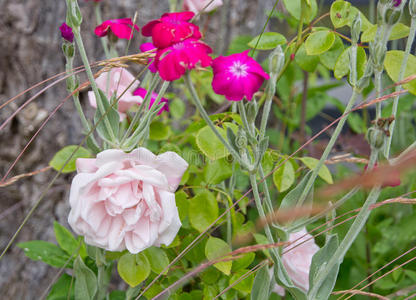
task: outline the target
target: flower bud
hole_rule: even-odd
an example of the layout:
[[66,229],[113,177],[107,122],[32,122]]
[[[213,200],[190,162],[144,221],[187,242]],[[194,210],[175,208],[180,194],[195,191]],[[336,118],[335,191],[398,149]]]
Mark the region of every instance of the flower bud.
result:
[[74,56],[75,51],[74,46],[72,43],[64,43],[62,46],[62,50],[66,58],[73,58]]
[[413,17],[411,18],[416,18],[416,0],[410,0],[409,3],[409,9],[410,15]]
[[352,42],[353,44],[357,44],[360,36],[361,28],[361,20],[360,13],[357,13],[357,14],[352,23],[351,30],[351,36]]
[[401,9],[396,9],[390,8],[388,9],[387,9],[383,20],[386,24],[390,25],[394,25],[399,21],[401,17],[402,11]]
[[367,138],[371,147],[374,149],[380,149],[384,146],[385,138],[385,133],[381,130],[378,128],[376,128],[372,127],[371,129],[370,127],[367,133]]
[[281,47],[279,44],[272,52],[269,57],[269,69],[271,80],[276,81],[279,74],[284,66],[285,60],[284,52],[283,52]]
[[258,106],[256,101],[254,100],[252,101],[250,101],[247,105],[247,120],[250,124],[255,122],[257,116],[258,110]]
[[71,27],[74,29],[78,29],[80,26],[82,22],[82,16],[77,0],[66,0],[67,6],[67,10],[66,23]]

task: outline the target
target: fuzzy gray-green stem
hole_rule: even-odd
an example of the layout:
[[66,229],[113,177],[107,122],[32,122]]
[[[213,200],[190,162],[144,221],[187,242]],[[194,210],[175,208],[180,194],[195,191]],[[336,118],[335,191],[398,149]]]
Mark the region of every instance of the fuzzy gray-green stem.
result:
[[[410,30],[406,45],[406,47],[402,63],[397,81],[400,81],[404,79],[405,72],[409,56],[414,40],[416,32],[416,17],[412,17]],[[396,124],[395,118],[390,126],[390,135],[388,138],[384,152],[385,157],[389,160],[392,139],[395,127],[395,122]],[[394,96],[392,110],[392,114],[396,119],[397,114],[398,104],[400,95]],[[401,90],[403,86],[399,85],[395,89],[395,93]]]

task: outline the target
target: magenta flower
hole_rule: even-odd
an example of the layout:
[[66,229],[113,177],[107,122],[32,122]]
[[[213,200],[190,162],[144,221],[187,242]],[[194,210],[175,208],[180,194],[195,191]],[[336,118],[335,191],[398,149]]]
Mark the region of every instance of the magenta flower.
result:
[[[157,48],[151,43],[144,43],[140,46],[140,50],[143,52],[149,51]],[[148,69],[153,73],[156,73],[157,71],[156,67],[153,61],[155,60],[153,58],[149,58],[149,65]]]
[[[159,104],[164,103],[166,104],[159,110],[158,115],[159,115],[164,111],[169,112],[169,108],[168,104],[169,100],[166,98],[164,98],[162,97],[159,102]],[[143,88],[140,87],[134,91],[132,95],[139,96],[144,99],[147,93],[147,90]],[[149,110],[153,105],[158,96],[158,94],[154,92],[152,92],[151,99],[150,98]]]
[[164,13],[160,19],[151,21],[142,28],[142,34],[145,36],[152,37],[153,43],[155,47],[160,48],[165,48],[189,38],[200,39],[201,34],[197,25],[187,22],[192,19],[195,14],[192,12],[186,11],[188,12],[168,13]]
[[61,32],[61,36],[67,41],[71,43],[72,43],[74,39],[74,35],[71,27],[69,26],[64,22],[59,28],[59,29]]
[[195,39],[186,39],[167,48],[158,51],[155,58],[155,65],[159,72],[159,74],[163,80],[172,81],[179,79],[187,70],[194,69],[198,64],[202,67],[207,67],[212,63],[212,59],[208,54],[212,52],[212,49],[204,43]]
[[249,49],[244,52],[235,54],[225,57],[221,56],[213,60],[212,65],[214,75],[212,83],[212,86],[215,93],[225,96],[227,100],[234,101],[240,101],[245,97],[250,101],[252,98],[254,93],[258,91],[265,79],[269,79],[269,76],[255,60],[248,56]]
[[393,0],[393,6],[396,7],[400,6],[400,5],[402,1],[403,0]]
[[139,31],[139,27],[137,25],[133,24],[132,20],[129,18],[124,18],[122,19],[114,19],[105,21],[101,24],[96,27],[95,29],[95,33],[98,37],[102,37],[108,35],[110,31],[111,32],[116,36],[119,38],[124,39],[131,39],[132,35],[133,29]]

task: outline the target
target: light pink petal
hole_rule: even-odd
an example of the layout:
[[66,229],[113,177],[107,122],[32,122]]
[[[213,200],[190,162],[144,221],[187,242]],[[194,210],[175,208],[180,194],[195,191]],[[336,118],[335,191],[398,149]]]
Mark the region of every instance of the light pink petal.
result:
[[178,212],[175,201],[175,195],[172,193],[164,191],[160,191],[159,195],[160,195],[161,202],[163,213],[163,218],[159,226],[159,237],[156,242],[160,244],[168,245],[172,243],[178,232],[182,224],[181,223],[179,217]]
[[155,168],[165,175],[168,181],[169,185],[168,191],[175,192],[181,180],[184,173],[188,167],[188,163],[181,157],[177,153],[173,152],[165,152],[165,153],[158,155],[155,162]]
[[80,173],[92,173],[98,170],[98,169],[95,164],[96,160],[95,158],[79,158],[77,159],[76,160],[76,164],[77,172]]

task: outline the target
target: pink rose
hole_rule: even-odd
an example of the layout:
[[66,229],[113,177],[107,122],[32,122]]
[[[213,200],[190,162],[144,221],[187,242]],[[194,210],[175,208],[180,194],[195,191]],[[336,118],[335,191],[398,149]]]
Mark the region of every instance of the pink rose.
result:
[[[124,119],[126,110],[127,111],[134,105],[142,103],[143,99],[142,97],[133,94],[139,85],[139,81],[128,71],[122,68],[113,68],[108,72],[103,73],[96,79],[96,83],[99,89],[101,89],[106,95],[109,101],[115,92],[116,97],[121,97],[118,101],[118,109],[121,119]],[[89,90],[88,95],[91,106],[95,108],[97,107],[96,98],[94,92],[90,91]],[[108,89],[106,88],[108,83]]]
[[184,0],[183,5],[183,9],[186,10],[193,11],[191,12],[197,13],[201,12],[201,13],[205,12],[209,12],[217,8],[218,7],[223,5],[223,4],[222,0]]
[[[283,252],[282,259],[289,276],[295,285],[301,289],[306,293],[309,289],[309,273],[313,255],[320,249],[316,244],[312,236],[304,228],[300,231],[290,234],[289,241],[293,243],[283,248]],[[284,288],[276,284],[273,290],[275,292],[282,296],[285,294]]]
[[95,159],[77,159],[77,173],[72,182],[69,201],[71,208],[68,221],[73,230],[78,234],[84,236],[86,243],[111,251],[122,251],[126,249],[132,253],[137,253],[151,246],[169,245],[175,237],[181,225],[175,201],[175,192],[188,165],[180,156],[173,152],[167,152],[156,156],[146,148],[139,148],[127,154],[121,150],[111,149],[99,153]]

